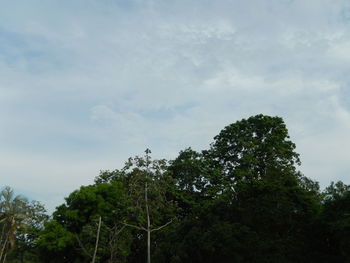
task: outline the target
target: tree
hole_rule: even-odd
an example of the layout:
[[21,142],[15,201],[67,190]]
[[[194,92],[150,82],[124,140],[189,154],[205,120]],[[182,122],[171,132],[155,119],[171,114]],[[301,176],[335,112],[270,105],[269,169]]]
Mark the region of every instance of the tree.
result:
[[128,222],[124,222],[125,225],[147,233],[147,262],[151,263],[151,233],[162,229],[169,225],[174,220],[174,204],[167,200],[167,193],[169,189],[169,178],[165,172],[166,168],[166,160],[156,160],[152,161],[150,155],[151,151],[147,148],[145,157],[140,157],[130,158],[123,170],[128,174],[128,191],[129,209],[131,218]]
[[[99,233],[98,244],[95,257],[95,262],[125,262],[126,258],[129,253],[131,240],[130,232],[125,229],[119,233],[119,230],[124,227],[121,223],[126,215],[126,194],[124,186],[121,181],[103,182],[88,186],[82,186],[80,189],[73,192],[66,198],[66,202],[57,208],[53,215],[53,219],[47,223],[45,229],[40,236],[39,243],[43,262],[47,261],[49,256],[50,261],[59,262],[82,262],[91,261],[94,255],[96,245],[97,233]],[[99,224],[99,218],[101,218],[101,223]],[[100,231],[97,230],[100,224]]]
[[176,200],[180,201],[180,206],[186,208],[187,212],[182,215],[182,220],[172,238],[172,245],[177,253],[173,258],[174,262],[233,262],[295,262],[305,262],[305,252],[308,248],[308,240],[312,240],[312,223],[319,211],[319,197],[318,186],[298,172],[295,166],[300,163],[299,156],[295,151],[295,145],[289,139],[288,131],[282,118],[258,115],[234,123],[226,127],[214,138],[214,142],[208,150],[198,153],[188,149],[184,151],[172,162],[169,169],[176,182],[177,191]]
[[7,254],[10,248],[14,247],[16,239],[16,234],[19,228],[23,222],[28,216],[28,202],[26,198],[19,195],[15,197],[14,192],[10,187],[7,186],[1,191],[0,196],[1,200],[0,207],[1,238],[0,241],[0,262],[5,262]]
[[[93,263],[99,258],[98,252],[103,254],[105,250],[109,252],[109,257],[104,259],[109,263],[122,262],[124,259],[123,255],[121,255],[121,249],[120,245],[124,243],[121,239],[121,235],[122,235],[125,228],[126,227],[118,222],[116,222],[114,226],[109,226],[102,221],[102,217],[100,215],[97,220],[98,221],[94,220],[90,223],[84,226],[82,230],[80,235],[75,235],[81,249],[84,253],[91,261]],[[94,237],[96,239],[95,244],[92,243]],[[126,238],[125,234],[122,238]]]
[[[77,252],[74,245],[76,241],[75,236],[72,232],[68,231],[61,223],[54,219],[47,222],[43,231],[39,234],[38,247],[41,262],[62,263],[74,262],[74,260],[82,258]],[[79,260],[75,262],[80,262]]]
[[29,202],[26,198],[20,195],[15,195],[13,190],[9,186],[5,186],[0,193],[0,226],[1,230],[0,239],[0,262],[4,262],[8,260],[13,260],[17,259],[22,263],[27,257],[34,260],[36,256],[33,252],[37,244],[38,234],[48,217],[45,208],[40,202],[36,201]]
[[177,204],[178,208],[178,218],[180,219],[191,213],[195,206],[201,205],[201,201],[205,200],[209,198],[205,188],[208,186],[210,172],[201,153],[195,151],[190,148],[180,152],[178,156],[175,160],[170,161],[170,165],[167,170],[173,181],[172,188],[172,198]]
[[34,200],[27,204],[27,215],[26,217],[19,226],[16,232],[16,249],[12,251],[9,258],[13,259],[18,258],[21,263],[26,262],[38,262],[37,245],[40,232],[43,230],[45,223],[49,218],[44,207],[40,202]]
[[219,168],[228,180],[235,182],[242,180],[258,179],[278,173],[281,175],[295,171],[295,165],[300,163],[299,156],[295,151],[295,144],[289,140],[288,130],[282,118],[262,115],[257,115],[247,119],[243,119],[224,128],[218,135],[214,137],[214,141],[211,145],[209,151],[204,151],[204,155],[211,161],[213,166]]
[[335,183],[333,182],[327,187],[323,193],[324,197],[321,221],[318,236],[321,249],[322,249],[324,262],[349,262],[350,258],[349,245],[350,247],[350,186],[339,181]]
[[82,187],[68,196],[65,203],[57,208],[39,239],[45,262],[88,262],[95,256],[95,262],[142,262],[147,253],[147,262],[151,261],[152,248],[152,262],[188,263],[211,262],[270,263],[319,262],[348,262],[350,258],[348,251],[350,231],[349,216],[349,187],[341,183],[333,184],[321,194],[318,183],[302,175],[297,169],[300,161],[282,118],[258,115],[234,123],[224,128],[214,139],[208,150],[197,152],[189,148],[179,153],[178,157],[168,163],[164,160],[151,160],[149,149],[144,156],[130,158],[122,169],[113,171],[102,171],[91,186]]

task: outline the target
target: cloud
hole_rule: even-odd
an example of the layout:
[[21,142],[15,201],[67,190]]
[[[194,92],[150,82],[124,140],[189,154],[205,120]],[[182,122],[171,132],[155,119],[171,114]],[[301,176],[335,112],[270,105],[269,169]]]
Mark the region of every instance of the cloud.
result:
[[301,168],[306,175],[320,181],[323,186],[338,178],[348,183],[346,178],[348,149],[347,140],[350,106],[348,86],[350,82],[348,56],[350,39],[347,1],[338,0],[282,1],[182,1],[135,0],[129,1],[56,1],[44,2],[35,0],[4,3],[0,12],[0,134],[2,164],[0,170],[4,183],[13,185],[17,189],[33,189],[29,196],[49,203],[50,209],[72,190],[92,181],[100,169],[112,169],[120,167],[129,156],[143,153],[145,148],[151,148],[156,158],[174,158],[180,150],[190,146],[198,150],[207,148],[215,135],[225,126],[237,120],[259,113],[283,116],[304,162]]

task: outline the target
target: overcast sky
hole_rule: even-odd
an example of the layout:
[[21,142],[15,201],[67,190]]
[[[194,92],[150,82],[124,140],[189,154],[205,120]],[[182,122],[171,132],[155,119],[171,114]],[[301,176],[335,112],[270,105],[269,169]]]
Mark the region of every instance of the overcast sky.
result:
[[207,149],[217,133],[228,124],[259,113],[283,117],[302,160],[301,171],[307,176],[320,181],[322,188],[332,181],[341,180],[349,184],[350,138],[350,2],[339,0],[152,0],[20,0],[0,1],[0,176],[2,184],[14,187],[16,192],[43,202],[50,210],[62,203],[65,196],[82,185],[91,184],[100,170],[121,168],[127,157],[142,154],[147,147],[151,149],[155,158],[175,158],[179,151],[191,146],[196,150]]

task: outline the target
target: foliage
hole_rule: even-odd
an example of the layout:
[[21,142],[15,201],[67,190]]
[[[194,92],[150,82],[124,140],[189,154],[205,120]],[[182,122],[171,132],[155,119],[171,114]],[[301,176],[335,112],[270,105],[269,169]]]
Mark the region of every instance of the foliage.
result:
[[317,184],[298,173],[295,165],[300,163],[299,156],[295,151],[295,146],[289,139],[288,132],[281,118],[259,115],[232,124],[223,129],[215,139],[209,150],[198,153],[190,149],[181,152],[178,158],[171,162],[169,169],[176,180],[176,184],[178,191],[175,197],[182,209],[182,221],[177,230],[180,235],[175,235],[171,241],[171,245],[176,247],[177,254],[172,256],[175,262],[232,262],[232,258],[237,262],[302,262],[305,258],[297,255],[304,255],[307,245],[307,240],[312,237],[311,225],[317,216],[320,208],[319,204],[320,200]]
[[42,204],[36,201],[29,202],[26,198],[20,195],[15,195],[13,190],[7,186],[0,193],[1,200],[0,205],[0,225],[1,229],[0,246],[0,261],[4,262],[7,260],[14,260],[18,259],[22,262],[26,259],[37,259],[36,254],[32,251],[36,248],[39,232],[43,227],[44,223],[47,219],[46,211]]
[[167,192],[170,187],[171,179],[166,173],[166,160],[151,160],[148,154],[144,157],[129,158],[124,169],[127,173],[128,183],[127,181],[128,197],[128,210],[131,223],[133,223],[141,228],[146,228],[147,222],[147,209],[151,223],[150,228],[154,229],[165,223],[171,219],[174,207],[172,202],[167,199]]
[[[96,263],[128,262],[132,263],[150,261],[151,251],[153,262],[188,263],[211,262],[271,263],[318,262],[350,262],[350,187],[342,182],[332,183],[321,193],[319,184],[297,171],[300,161],[295,144],[291,141],[283,118],[258,115],[228,125],[218,134],[208,149],[200,152],[188,148],[180,152],[174,160],[152,160],[148,149],[145,156],[130,158],[121,170],[102,171],[91,186],[83,186],[69,195],[64,203],[58,207],[43,229],[43,214],[32,203],[34,213],[30,214],[26,209],[31,206],[20,198],[11,197],[12,206],[3,205],[2,224],[8,224],[3,232],[10,233],[12,218],[16,218],[16,237],[18,245],[9,255],[9,259],[23,248],[27,255],[39,254],[42,262],[65,262],[70,263],[91,262],[95,247],[98,231],[99,235],[96,257]],[[32,238],[30,232],[19,226],[37,224]],[[26,210],[21,208],[21,202],[25,203]],[[98,227],[101,217],[100,232]]]
[[205,155],[214,166],[219,168],[225,176],[225,179],[235,182],[239,180],[259,179],[268,176],[273,176],[277,173],[281,175],[295,170],[295,164],[300,164],[299,156],[295,151],[295,144],[289,140],[288,131],[282,119],[278,117],[273,117],[261,115],[257,115],[234,123],[226,127],[216,136],[208,151],[204,151]]
[[167,195],[169,194],[171,178],[167,175],[166,170],[167,164],[165,160],[151,160],[150,154],[151,152],[148,148],[144,157],[129,158],[123,170],[126,172],[127,176],[128,202],[129,200],[128,209],[130,217],[129,222],[124,222],[125,226],[131,227],[137,230],[145,231],[147,235],[147,263],[151,262],[151,243],[157,244],[157,240],[151,239],[151,234],[164,228],[173,222],[176,215],[174,214],[175,210],[174,202],[168,200]]
[[82,187],[78,190],[70,194],[66,199],[66,203],[58,207],[53,216],[53,220],[49,222],[41,236],[40,243],[41,252],[44,256],[43,260],[48,260],[45,256],[49,255],[52,262],[59,262],[64,254],[67,262],[84,262],[92,257],[92,251],[94,247],[96,236],[96,220],[101,215],[103,223],[102,226],[100,247],[98,253],[98,257],[96,262],[107,262],[107,260],[123,260],[128,253],[130,240],[127,231],[123,232],[119,235],[118,231],[123,227],[120,223],[125,213],[125,197],[124,190],[120,182],[114,182],[112,183],[99,183],[94,185]]

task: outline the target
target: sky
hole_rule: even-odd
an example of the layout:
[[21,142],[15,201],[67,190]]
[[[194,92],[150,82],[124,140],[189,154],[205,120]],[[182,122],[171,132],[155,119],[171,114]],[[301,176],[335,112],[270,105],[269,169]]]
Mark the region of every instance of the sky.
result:
[[319,182],[323,188],[333,181],[341,180],[349,184],[350,138],[350,1],[340,0],[155,0],[18,0],[14,1],[0,0],[0,176],[3,186],[10,185],[17,193],[42,202],[51,212],[68,194],[82,185],[92,184],[99,171],[121,168],[129,156],[142,155],[146,148],[150,148],[154,158],[174,159],[180,151],[190,147],[198,151],[207,149],[215,136],[226,126],[243,118],[262,113],[283,118],[302,161],[300,169],[305,175]]

